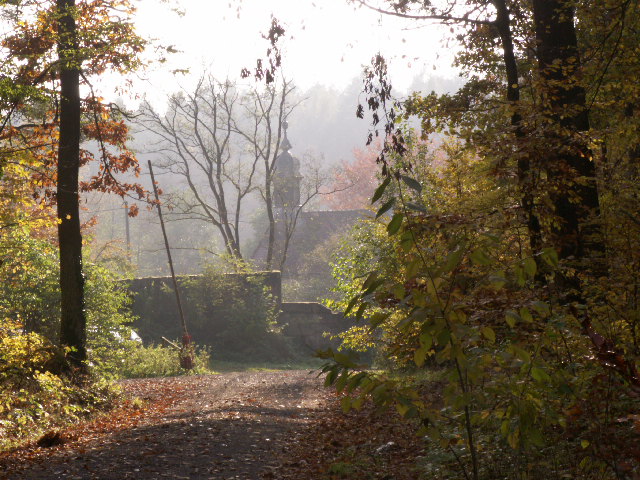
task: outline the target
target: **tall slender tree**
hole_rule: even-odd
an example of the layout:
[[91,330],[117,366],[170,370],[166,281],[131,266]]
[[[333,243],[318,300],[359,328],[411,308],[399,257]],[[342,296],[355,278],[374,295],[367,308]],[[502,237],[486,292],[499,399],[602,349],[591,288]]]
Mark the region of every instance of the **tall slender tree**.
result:
[[[90,78],[109,70],[124,74],[142,65],[139,56],[146,42],[135,34],[130,17],[133,11],[127,0],[94,1],[90,0],[25,0],[0,4],[14,28],[0,42],[6,61],[3,67],[13,70],[15,83],[19,86],[8,109],[2,139],[5,145],[19,145],[39,162],[32,177],[38,188],[36,194],[57,205],[58,237],[60,260],[61,321],[60,344],[68,349],[69,368],[84,368],[86,357],[86,318],[84,308],[84,280],[82,268],[82,239],[79,209],[80,192],[96,189],[124,196],[133,190],[141,198],[146,193],[139,185],[120,183],[115,176],[117,172],[132,171],[137,174],[139,170],[135,157],[126,147],[127,128],[117,111],[94,93]],[[101,164],[98,173],[87,180],[80,181],[80,167],[96,157],[89,151],[81,148],[81,138],[95,141],[99,147]],[[84,83],[90,94],[82,98],[80,88]],[[27,94],[37,99],[35,109]]]
[[59,58],[60,82],[60,115],[58,159],[56,192],[60,262],[61,320],[60,343],[72,349],[68,357],[74,365],[81,366],[87,357],[86,346],[86,321],[84,299],[84,279],[82,267],[82,237],[80,229],[79,201],[80,137],[81,116],[80,93],[80,66],[78,60],[77,26],[74,16],[75,0],[57,0],[57,18],[58,39],[57,46]]
[[555,241],[561,258],[587,259],[583,267],[590,270],[600,264],[604,253],[604,241],[597,218],[600,212],[600,207],[594,158],[582,133],[589,131],[589,119],[584,88],[580,83],[579,75],[581,66],[575,27],[575,12],[573,3],[566,0],[534,0],[532,4],[536,43],[536,50],[545,118],[543,124],[547,139],[553,143],[552,154],[545,164],[554,185],[552,196],[556,214],[560,220],[554,231]]

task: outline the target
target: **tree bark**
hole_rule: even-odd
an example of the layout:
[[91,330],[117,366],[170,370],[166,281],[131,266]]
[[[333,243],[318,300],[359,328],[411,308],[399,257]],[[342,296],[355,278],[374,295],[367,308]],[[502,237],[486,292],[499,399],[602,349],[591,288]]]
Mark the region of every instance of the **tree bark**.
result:
[[539,73],[543,94],[543,106],[547,122],[545,126],[546,140],[550,140],[558,153],[548,160],[548,173],[555,186],[552,199],[559,222],[553,233],[560,259],[572,258],[586,261],[585,268],[599,274],[596,270],[602,266],[605,250],[601,227],[597,221],[600,211],[595,165],[590,149],[580,134],[589,130],[589,122],[585,91],[578,81],[580,66],[572,3],[565,0],[533,0],[533,8]]
[[543,271],[541,259],[537,254],[541,251],[543,244],[540,220],[535,212],[533,184],[533,177],[529,158],[521,148],[522,140],[525,136],[522,126],[522,116],[519,109],[520,93],[518,67],[514,51],[513,40],[510,23],[510,14],[505,0],[493,0],[497,13],[495,24],[501,39],[503,50],[503,59],[505,66],[505,73],[507,85],[507,100],[512,106],[511,124],[514,129],[514,133],[518,147],[517,173],[521,192],[520,205],[527,219],[527,228],[529,236],[529,245],[537,265],[537,276]]
[[[579,84],[577,76],[581,67],[574,22],[574,9],[568,0],[533,0],[534,21],[536,33],[538,61],[548,123],[548,135],[552,136],[556,152],[549,160],[555,163],[548,170],[558,186],[552,197],[560,223],[554,230],[556,245],[559,251],[559,258],[568,260],[583,273],[592,279],[606,274],[604,237],[598,218],[600,211],[595,165],[592,159],[592,154],[585,141],[579,134],[590,128],[584,88]],[[630,384],[633,389],[640,391],[640,375],[633,360],[627,360],[625,353],[611,340],[600,335],[593,326],[590,309],[578,309],[575,304],[587,304],[581,278],[575,275],[562,278],[560,283],[564,296],[574,315],[580,322],[584,333],[590,340],[599,362],[605,367],[615,371]]]
[[58,51],[60,74],[60,117],[57,177],[57,207],[60,262],[61,315],[60,342],[62,346],[72,348],[67,357],[71,366],[83,368],[87,358],[86,343],[86,320],[84,298],[84,279],[82,265],[82,239],[80,227],[78,183],[80,163],[80,119],[81,115],[79,86],[80,80],[80,72],[77,57],[76,23],[73,14],[76,0],[57,0]]

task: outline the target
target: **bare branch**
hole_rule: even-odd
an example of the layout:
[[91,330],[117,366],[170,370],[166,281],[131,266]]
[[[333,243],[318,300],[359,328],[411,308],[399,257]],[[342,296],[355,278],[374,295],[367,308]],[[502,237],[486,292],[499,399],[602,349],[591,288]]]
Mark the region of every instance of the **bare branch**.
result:
[[362,6],[370,10],[386,15],[415,20],[436,20],[445,23],[458,23],[482,25],[494,25],[495,21],[491,20],[472,19],[467,17],[466,15],[461,17],[451,15],[447,13],[443,14],[436,14],[416,15],[400,12],[382,9],[369,4],[364,0],[353,0]]

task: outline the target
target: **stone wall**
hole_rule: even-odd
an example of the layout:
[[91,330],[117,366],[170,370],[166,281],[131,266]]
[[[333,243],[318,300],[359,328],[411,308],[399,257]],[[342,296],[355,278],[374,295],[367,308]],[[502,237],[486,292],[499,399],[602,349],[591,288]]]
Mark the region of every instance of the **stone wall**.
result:
[[[294,349],[309,354],[318,349],[324,349],[337,346],[337,342],[322,335],[326,332],[335,334],[347,329],[351,324],[340,314],[335,313],[319,303],[309,302],[282,302],[281,273],[277,272],[258,272],[247,275],[239,274],[226,274],[228,279],[234,279],[237,286],[250,282],[258,282],[268,288],[276,301],[279,313],[277,323],[283,327],[282,332]],[[145,343],[161,343],[163,336],[170,339],[180,338],[182,334],[180,320],[171,277],[147,277],[128,281],[129,288],[133,294],[132,310],[137,319],[134,326]],[[178,276],[177,280],[181,293],[187,324],[197,343],[215,343],[216,331],[208,331],[206,327],[209,320],[201,315],[194,306],[195,300],[189,288],[189,282],[199,276]],[[237,320],[233,318],[226,319],[216,318],[212,323],[233,322]],[[241,287],[236,293],[242,294],[243,290]]]
[[[133,295],[132,310],[137,319],[133,325],[142,339],[146,343],[161,343],[163,336],[170,339],[176,339],[182,336],[181,322],[172,280],[170,276],[148,277],[129,280],[128,285]],[[202,339],[215,336],[215,332],[208,332],[206,326],[207,318],[202,318],[203,303],[206,299],[199,298],[198,292],[194,292],[190,284],[200,276],[195,275],[178,275],[177,281],[187,325],[190,333]],[[279,270],[271,272],[257,272],[249,274],[225,274],[226,283],[235,285],[237,292],[251,291],[255,297],[255,288],[250,290],[250,284],[258,284],[267,287],[278,305],[281,301],[281,278]],[[217,317],[216,322],[231,322],[235,319]],[[222,296],[228,294],[233,295],[229,292],[223,292]]]
[[[282,302],[281,311],[278,322],[285,325],[284,330],[285,335],[294,338],[304,347],[310,351],[332,347],[336,348],[339,342],[328,338],[347,329],[353,324],[341,314],[333,312],[322,304],[314,302]],[[327,332],[329,336],[324,336]]]

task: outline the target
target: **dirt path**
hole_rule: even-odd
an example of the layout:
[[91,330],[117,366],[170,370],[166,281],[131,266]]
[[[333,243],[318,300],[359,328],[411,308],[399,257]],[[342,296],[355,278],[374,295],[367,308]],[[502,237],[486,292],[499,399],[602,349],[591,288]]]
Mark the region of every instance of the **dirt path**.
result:
[[146,380],[132,380],[123,383],[127,391],[151,403],[166,401],[167,407],[160,411],[140,411],[140,417],[132,421],[128,413],[122,427],[90,428],[76,438],[70,437],[64,445],[47,448],[35,448],[31,454],[0,459],[0,478],[17,479],[114,479],[241,479],[254,480],[273,477],[274,455],[281,451],[295,436],[311,422],[328,397],[316,375],[303,371],[280,371],[276,372],[233,373],[211,376],[201,376]]

